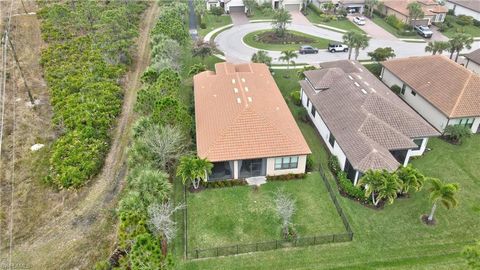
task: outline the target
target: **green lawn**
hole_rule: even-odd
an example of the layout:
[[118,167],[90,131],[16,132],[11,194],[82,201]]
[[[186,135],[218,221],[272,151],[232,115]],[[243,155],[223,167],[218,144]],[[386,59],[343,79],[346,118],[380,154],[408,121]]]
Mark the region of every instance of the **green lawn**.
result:
[[373,16],[375,17],[371,20],[375,23],[393,35],[399,38],[412,39],[422,39],[418,34],[412,35],[413,36],[407,35],[401,35],[399,34],[397,29],[388,24],[384,19],[378,16]]
[[327,22],[322,21],[322,18],[310,9],[308,9],[308,13],[306,16],[309,21],[316,24],[321,24],[341,29],[347,31],[355,31],[363,33],[365,33],[362,29],[355,24],[353,23],[349,20],[348,19],[331,21]]
[[317,48],[322,49],[326,49],[331,40],[321,38],[295,31],[288,31],[286,32],[291,33],[297,36],[310,38],[313,42],[306,44],[299,43],[293,44],[295,43],[281,44],[275,44],[265,43],[257,40],[256,36],[260,34],[273,31],[271,30],[258,30],[260,31],[255,31],[248,34],[242,40],[248,45],[255,48],[265,50],[279,51],[290,50],[298,50],[301,45],[310,45]]
[[198,26],[198,34],[203,37],[207,34],[213,30],[218,28],[232,23],[231,17],[228,15],[216,16],[208,13],[203,17],[202,22],[206,23],[206,29],[202,29]]
[[[454,25],[446,30],[447,31],[442,32],[446,37],[452,38],[454,34],[460,32],[469,34],[473,36],[474,37],[480,37],[480,27],[479,27],[472,25],[462,26],[452,20],[452,24]],[[455,16],[447,15],[447,17],[453,17]]]
[[188,241],[190,249],[244,244],[281,239],[281,224],[274,207],[274,192],[279,188],[283,189],[295,199],[297,210],[293,219],[294,226],[299,236],[303,237],[341,233],[346,233],[341,220],[336,211],[323,182],[318,172],[310,174],[307,178],[298,180],[270,182],[261,186],[259,190],[255,191],[247,186],[211,189],[197,193],[188,194]]
[[[428,146],[432,150],[421,157],[414,160],[412,164],[428,176],[437,177],[447,181],[454,181],[460,183],[461,189],[459,193],[460,203],[458,207],[447,211],[442,206],[438,208],[436,217],[438,224],[432,227],[424,225],[420,220],[420,216],[428,212],[431,206],[428,200],[428,192],[424,190],[406,199],[399,199],[382,210],[372,210],[346,198],[339,197],[339,201],[347,215],[355,234],[353,242],[315,246],[304,248],[286,249],[243,255],[184,262],[179,266],[184,269],[346,269],[468,269],[460,253],[464,246],[480,238],[480,199],[480,172],[477,167],[480,162],[480,135],[475,135],[460,146],[451,145],[440,139],[431,139]],[[284,95],[299,88],[295,76],[295,71],[275,71],[275,78]],[[299,125],[313,152],[325,164],[326,150],[311,145],[314,132],[310,125]],[[290,73],[291,79],[282,78],[285,73]],[[331,180],[332,186],[336,184]]]
[[253,9],[252,15],[251,15],[247,18],[250,20],[257,20],[272,19],[274,12],[274,10],[270,8],[269,10],[268,8],[262,9],[257,7]]

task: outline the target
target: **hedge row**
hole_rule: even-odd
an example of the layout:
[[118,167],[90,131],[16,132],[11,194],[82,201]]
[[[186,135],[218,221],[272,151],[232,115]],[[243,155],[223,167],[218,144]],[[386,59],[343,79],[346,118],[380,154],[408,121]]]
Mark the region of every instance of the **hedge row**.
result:
[[109,132],[121,110],[122,98],[122,90],[118,83],[127,66],[131,62],[129,54],[134,38],[138,33],[137,27],[141,13],[146,7],[145,2],[129,1],[122,2],[118,1],[106,3],[98,1],[79,1],[74,4],[66,3],[58,3],[45,6],[37,13],[42,20],[41,29],[43,39],[50,44],[42,53],[41,60],[46,80],[50,90],[54,115],[53,120],[61,134],[53,146],[50,161],[50,174],[45,180],[59,188],[79,188],[101,170],[104,158],[109,148]]

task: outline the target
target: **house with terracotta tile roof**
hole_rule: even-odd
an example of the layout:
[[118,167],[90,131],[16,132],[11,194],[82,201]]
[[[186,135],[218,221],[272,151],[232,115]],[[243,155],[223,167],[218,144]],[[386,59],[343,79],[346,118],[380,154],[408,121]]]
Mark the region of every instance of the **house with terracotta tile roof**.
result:
[[398,85],[401,89],[400,97],[404,100],[433,126],[442,133],[447,125],[462,125],[470,128],[473,133],[479,132],[480,118],[480,75],[474,73],[463,66],[453,61],[442,55],[429,55],[431,56],[412,57],[389,60],[382,63],[383,67],[381,76],[384,83],[389,86]]
[[392,15],[396,16],[400,20],[408,25],[410,23],[410,19],[408,7],[409,3],[414,2],[418,2],[421,6],[424,13],[424,18],[418,18],[415,23],[417,25],[429,25],[434,22],[443,22],[445,18],[448,11],[446,7],[439,4],[434,0],[385,0],[380,11],[383,14],[387,16]]
[[307,155],[311,152],[288,107],[267,66],[263,64],[253,63],[235,65],[231,63],[224,62],[215,64],[215,71],[205,71],[194,76],[194,90],[196,133],[197,153],[199,157],[209,159],[214,165],[212,173],[208,178],[209,181],[228,179],[241,179],[259,176],[305,173]]
[[412,156],[422,155],[425,150],[429,138],[441,135],[434,128],[357,61],[342,60],[320,64],[321,69],[304,72],[306,78],[300,82],[302,103],[329,151],[338,158],[342,170],[346,172],[349,179],[355,184],[367,170],[385,170],[393,172],[400,166],[406,166]]
[[469,69],[478,74],[480,74],[480,49],[476,49],[478,50],[473,51],[465,56],[466,60],[465,67]]

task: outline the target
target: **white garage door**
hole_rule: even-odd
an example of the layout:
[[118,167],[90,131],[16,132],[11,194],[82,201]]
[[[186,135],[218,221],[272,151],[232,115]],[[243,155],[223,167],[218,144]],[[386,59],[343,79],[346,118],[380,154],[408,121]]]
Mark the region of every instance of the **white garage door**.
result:
[[230,13],[245,13],[245,7],[243,6],[231,6],[229,9]]
[[300,4],[285,4],[284,6],[286,10],[291,11],[299,11],[300,9]]

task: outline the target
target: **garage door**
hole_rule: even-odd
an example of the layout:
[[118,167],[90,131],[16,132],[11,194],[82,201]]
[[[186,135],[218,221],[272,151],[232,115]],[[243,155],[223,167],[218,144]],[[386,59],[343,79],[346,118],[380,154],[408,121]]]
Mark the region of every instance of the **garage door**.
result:
[[230,13],[245,13],[245,7],[243,6],[231,6],[229,9]]
[[291,11],[299,11],[300,9],[300,4],[285,4],[284,6],[286,10]]

